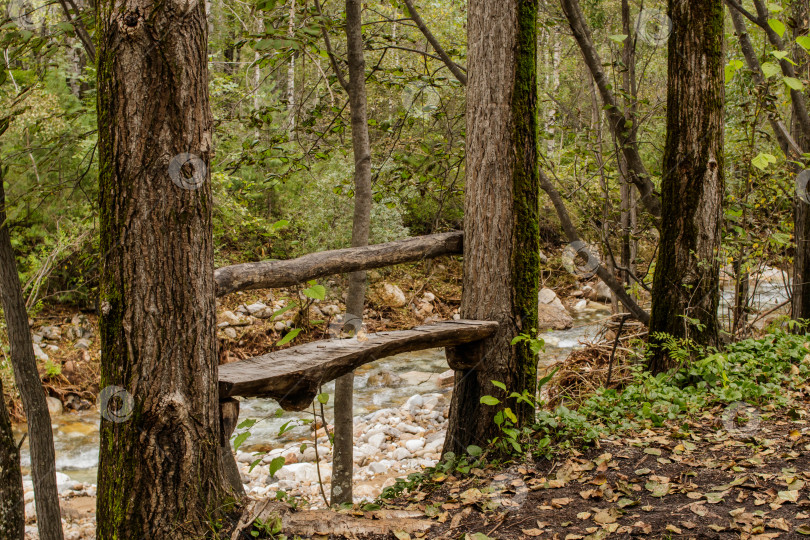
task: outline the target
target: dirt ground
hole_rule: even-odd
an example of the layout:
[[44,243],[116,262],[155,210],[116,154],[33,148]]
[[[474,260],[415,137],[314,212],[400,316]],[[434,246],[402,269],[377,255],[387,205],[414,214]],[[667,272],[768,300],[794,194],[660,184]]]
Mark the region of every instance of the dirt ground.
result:
[[[599,447],[553,461],[504,464],[498,468],[475,470],[466,479],[437,475],[432,483],[387,504],[384,509],[414,512],[413,520],[431,519],[430,529],[418,527],[372,535],[332,534],[328,538],[362,538],[372,540],[421,538],[438,539],[503,540],[541,538],[568,540],[613,538],[790,539],[810,536],[810,442],[806,401],[799,409],[778,412],[749,410],[747,424],[734,423],[734,410],[718,408],[680,426],[658,429],[601,441]],[[372,511],[365,518],[380,519]],[[361,516],[355,530],[363,530]],[[284,529],[290,536],[297,531]]]

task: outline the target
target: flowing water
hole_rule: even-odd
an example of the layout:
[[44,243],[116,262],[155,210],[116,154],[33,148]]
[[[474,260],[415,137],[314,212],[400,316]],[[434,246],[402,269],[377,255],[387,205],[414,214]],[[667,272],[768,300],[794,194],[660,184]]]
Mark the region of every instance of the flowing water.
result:
[[[437,382],[438,375],[448,369],[442,349],[435,349],[399,355],[374,362],[357,370],[355,380],[354,415],[362,415],[378,409],[402,405],[411,395],[450,391],[440,387]],[[98,460],[99,428],[100,417],[97,410],[69,413],[52,417],[57,470],[80,482],[95,483]],[[295,420],[312,419],[312,412],[275,414],[280,409],[273,399],[248,399],[241,402],[240,421],[251,417],[260,421],[251,429],[251,436],[244,445],[245,450],[268,449],[311,438],[311,428]],[[583,342],[594,337],[601,321],[609,316],[609,311],[604,307],[589,303],[593,308],[573,314],[575,321],[572,329],[543,333],[546,344],[545,353],[541,354],[541,371],[563,359]],[[755,300],[757,309],[767,309],[785,300],[785,289],[782,283],[760,283]],[[332,418],[331,406],[335,383],[329,383],[322,389],[331,396],[325,407],[327,419]],[[26,475],[30,466],[27,439],[22,448],[22,464]],[[725,289],[722,300],[727,304],[733,299],[733,290]],[[281,426],[291,421],[292,428],[280,435]],[[19,438],[25,430],[25,425],[18,425],[16,434]]]

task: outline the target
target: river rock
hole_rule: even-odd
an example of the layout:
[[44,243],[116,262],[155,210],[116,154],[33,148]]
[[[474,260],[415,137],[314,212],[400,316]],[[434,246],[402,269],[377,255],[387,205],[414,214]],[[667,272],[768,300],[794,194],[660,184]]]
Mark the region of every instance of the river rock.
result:
[[48,340],[57,341],[61,339],[61,329],[57,326],[47,326],[41,328],[41,333],[44,339]]
[[428,302],[434,302],[435,298],[434,294],[430,292],[425,292],[422,297],[423,301]]
[[387,370],[380,370],[380,371],[370,374],[367,381],[367,385],[379,387],[395,387],[402,383],[402,379],[396,374]]
[[611,290],[604,282],[598,281],[593,286],[584,288],[586,298],[593,301],[606,302],[611,302]]
[[390,468],[389,464],[384,461],[375,462],[371,463],[368,467],[369,471],[375,474],[384,474],[388,472]]
[[548,288],[543,288],[538,295],[538,310],[539,330],[550,329],[560,330],[567,329],[573,326],[573,319],[557,296],[555,292]]
[[33,348],[34,354],[36,359],[42,361],[48,361],[49,357],[42,349],[38,344],[33,344]]
[[63,410],[63,405],[61,401],[57,398],[51,396],[47,396],[46,401],[49,412],[52,415],[58,415],[62,414]]
[[390,307],[394,307],[396,308],[406,306],[407,300],[402,290],[396,285],[388,283],[384,283],[380,292],[380,296],[384,303]]
[[385,433],[379,432],[368,437],[368,444],[369,444],[380,449],[385,442],[386,438]]
[[407,448],[399,447],[392,452],[392,458],[398,461],[402,461],[402,460],[411,458],[412,456],[411,452]]
[[405,447],[409,452],[413,453],[421,449],[426,445],[424,439],[413,439],[405,442]]
[[421,395],[417,394],[410,397],[405,403],[402,408],[407,410],[413,412],[419,409],[421,409],[424,403],[424,399]]
[[253,316],[260,317],[260,313],[267,309],[267,305],[261,302],[257,302],[252,304],[245,306],[247,313]]
[[453,386],[455,378],[455,371],[451,369],[441,373],[438,377],[438,382],[441,387],[449,387]]
[[82,338],[76,341],[74,345],[75,350],[76,349],[83,350],[89,350],[91,346],[91,342],[88,339]]
[[572,306],[573,311],[579,312],[583,311],[587,308],[588,302],[588,301],[584,299],[580,299],[575,303],[573,307]]
[[335,316],[339,314],[341,310],[337,305],[332,304],[326,305],[321,307],[321,310],[325,316]]

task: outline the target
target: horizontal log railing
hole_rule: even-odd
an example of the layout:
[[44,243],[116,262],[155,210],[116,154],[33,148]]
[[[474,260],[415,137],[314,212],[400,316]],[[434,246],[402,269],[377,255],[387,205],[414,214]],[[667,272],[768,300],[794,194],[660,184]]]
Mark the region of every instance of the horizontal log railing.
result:
[[463,239],[463,232],[450,232],[416,237],[364,247],[340,249],[309,254],[295,259],[257,262],[227,266],[216,270],[215,275],[217,297],[238,291],[261,288],[277,288],[293,286],[311,280],[331,275],[372,269],[462,253]]

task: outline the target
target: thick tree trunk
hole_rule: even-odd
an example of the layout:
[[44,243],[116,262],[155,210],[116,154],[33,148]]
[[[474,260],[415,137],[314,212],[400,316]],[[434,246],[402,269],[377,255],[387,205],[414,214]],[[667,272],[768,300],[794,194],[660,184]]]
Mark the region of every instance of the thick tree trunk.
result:
[[217,353],[211,193],[209,166],[212,150],[212,118],[208,101],[207,28],[204,1],[154,3],[146,0],[136,5],[111,2],[99,4],[97,26],[99,37],[98,88],[101,250],[104,258],[100,285],[102,370],[102,418],[97,510],[97,536],[101,539],[136,538],[167,539],[203,537],[212,530],[212,522],[221,514],[225,489],[220,467]]
[[689,2],[669,0],[669,13],[673,26],[668,55],[667,135],[663,166],[661,238],[653,285],[653,300],[650,325],[652,353],[648,368],[655,373],[667,370],[672,364],[667,352],[660,347],[662,340],[654,337],[660,332],[678,338],[688,338],[698,345],[715,345],[718,337],[719,253],[724,184],[723,157],[724,69],[724,10],[722,0],[696,0]]
[[[354,212],[352,238],[352,247],[368,246],[372,197],[370,140],[368,129],[366,88],[365,83],[365,65],[362,30],[362,2],[358,0],[346,0],[346,26],[349,76],[348,89],[350,102],[353,150],[355,163],[354,184]],[[353,372],[336,379],[335,398],[335,434],[331,499],[332,505],[352,502],[353,450]],[[366,286],[366,271],[350,273],[344,325],[353,333],[357,333],[362,325]]]
[[24,536],[25,523],[24,506],[24,495],[20,465],[19,449],[13,435],[12,428],[6,404],[2,381],[0,379],[0,538],[11,540],[22,540]]
[[36,363],[26,309],[9,232],[5,207],[4,177],[0,172],[0,298],[5,318],[10,347],[10,357],[16,384],[22,400],[27,420],[38,529],[41,540],[61,540],[63,536],[55,470],[54,447],[50,416]]
[[[537,0],[471,0],[468,7],[469,79],[467,89],[467,117],[464,269],[461,314],[464,319],[495,320],[501,324],[495,336],[477,344],[447,350],[448,358],[463,357],[477,367],[457,371],[444,452],[463,452],[470,444],[485,445],[499,433],[493,417],[503,406],[484,406],[479,399],[485,395],[495,396],[506,402],[518,415],[519,425],[533,420],[534,409],[517,405],[506,397],[511,391],[536,393],[537,359],[525,342],[513,346],[510,341],[520,334],[531,334],[537,331],[539,252],[539,192],[537,158],[537,115],[536,46]],[[505,383],[506,395],[492,384],[493,380]]]

